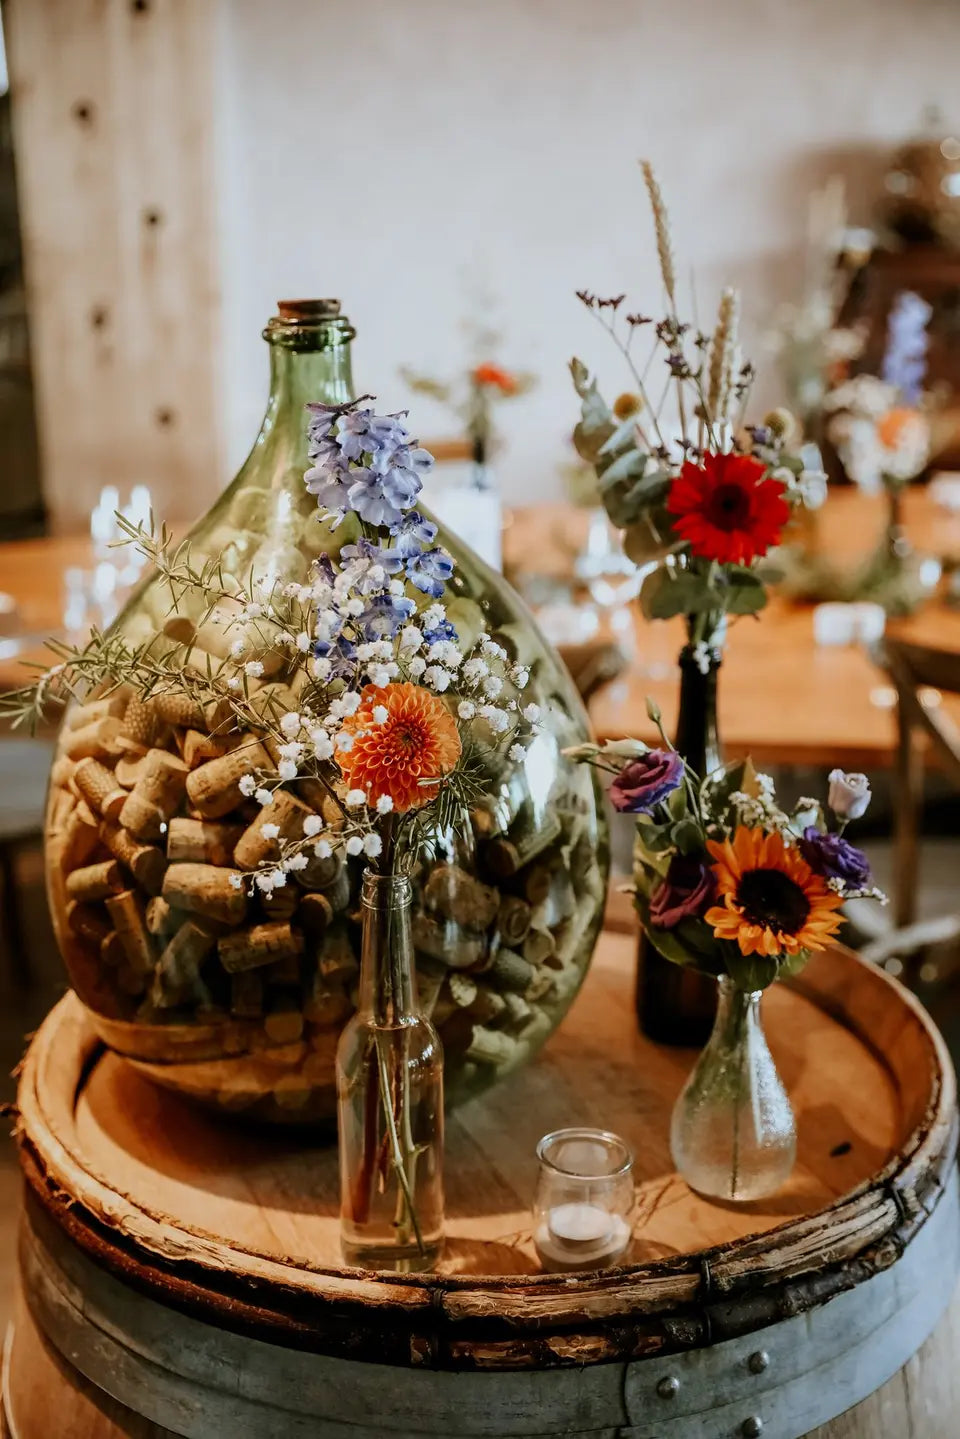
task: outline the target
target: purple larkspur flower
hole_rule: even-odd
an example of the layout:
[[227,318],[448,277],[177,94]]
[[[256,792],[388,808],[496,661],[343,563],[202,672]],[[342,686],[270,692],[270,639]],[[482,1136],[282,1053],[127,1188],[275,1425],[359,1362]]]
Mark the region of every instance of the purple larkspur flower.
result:
[[614,780],[609,791],[611,802],[618,811],[629,813],[649,813],[672,792],[679,788],[683,780],[683,763],[681,757],[674,751],[652,749],[627,764]]
[[651,923],[659,928],[672,929],[687,917],[701,917],[715,896],[716,880],[706,858],[701,855],[685,855],[676,853],[671,858],[667,873],[656,885],[650,897],[649,910]]
[[361,535],[356,542],[343,547],[340,553],[342,560],[350,561],[358,559],[365,559],[381,566],[387,575],[393,575],[399,572],[403,565],[403,557],[398,549],[382,545]]
[[403,596],[397,596],[385,592],[370,597],[365,610],[357,622],[366,640],[394,639],[400,628],[414,615],[416,606],[413,600]]
[[336,441],[344,457],[358,463],[364,455],[369,456],[373,465],[390,457],[409,446],[410,436],[402,422],[405,414],[378,416],[369,407],[348,411],[342,415]]
[[406,514],[400,524],[391,529],[391,533],[396,539],[401,552],[406,545],[411,553],[424,545],[431,545],[435,539],[438,531],[436,523],[428,519],[415,508]]
[[448,619],[444,618],[435,626],[429,630],[425,630],[423,635],[425,642],[429,645],[436,643],[447,641],[457,642],[459,638],[457,631],[454,626]]
[[436,599],[442,595],[446,581],[450,579],[454,566],[452,558],[441,547],[434,547],[408,559],[406,569],[408,579],[417,588],[429,596]]
[[313,653],[315,657],[329,659],[331,664],[330,679],[350,679],[356,671],[356,648],[354,644],[341,635],[335,642],[323,639],[314,640]]
[[836,879],[842,881],[845,887],[856,890],[870,889],[872,881],[869,863],[864,853],[840,835],[822,832],[814,826],[807,826],[799,843],[801,853],[814,872],[828,879]]

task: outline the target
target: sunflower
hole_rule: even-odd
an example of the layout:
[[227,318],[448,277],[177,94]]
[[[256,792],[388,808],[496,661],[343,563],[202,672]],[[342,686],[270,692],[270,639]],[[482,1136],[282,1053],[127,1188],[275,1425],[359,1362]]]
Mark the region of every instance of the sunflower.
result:
[[674,518],[674,527],[678,535],[689,543],[694,556],[725,563],[748,564],[778,542],[790,514],[783,483],[769,476],[763,463],[749,455],[706,453],[698,466],[686,461],[672,485],[665,507]]
[[731,839],[707,843],[720,902],[704,914],[717,938],[736,941],[743,955],[796,955],[800,950],[821,949],[840,927],[841,918],[833,912],[842,904],[842,897],[829,888],[824,878],[814,873],[797,848],[785,844],[781,834],[739,826]]
[[407,681],[380,687],[368,684],[361,692],[359,709],[342,724],[342,732],[351,738],[350,747],[337,749],[337,762],[349,788],[363,790],[372,806],[385,795],[391,800],[394,811],[401,813],[418,808],[435,798],[440,785],[421,782],[438,779],[455,768],[462,749],[456,722],[444,703],[428,690]]

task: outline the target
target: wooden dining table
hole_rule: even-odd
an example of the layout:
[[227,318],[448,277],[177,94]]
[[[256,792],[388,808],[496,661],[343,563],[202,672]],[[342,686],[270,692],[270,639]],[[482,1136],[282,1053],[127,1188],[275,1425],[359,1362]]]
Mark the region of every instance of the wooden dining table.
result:
[[[896,695],[888,679],[863,645],[821,645],[814,638],[814,604],[795,602],[774,593],[761,614],[731,619],[718,690],[719,730],[728,757],[751,755],[757,764],[840,767],[867,771],[891,765],[896,741]],[[645,660],[675,658],[684,642],[683,620],[646,622],[636,606],[634,656],[626,672],[595,695],[589,708],[596,735],[603,740],[632,736],[651,741],[657,734],[647,714],[647,696],[659,705],[668,734],[675,724],[679,684],[677,670],[651,677]],[[568,504],[515,509],[508,517],[504,546],[507,564],[521,571],[569,577],[572,561],[586,534],[586,515]],[[840,570],[861,562],[879,541],[884,522],[883,500],[848,489],[835,490],[815,521],[819,547]],[[939,508],[924,488],[905,493],[905,530],[916,551],[960,565],[960,515]],[[909,618],[888,621],[888,633],[960,652],[960,610],[934,597]],[[930,692],[926,702],[943,705],[960,726],[960,700]]]
[[[819,646],[814,639],[813,605],[796,603],[774,593],[764,612],[731,621],[719,688],[719,721],[725,750],[731,757],[750,753],[757,763],[832,766],[868,770],[890,765],[895,747],[895,694],[888,680],[862,645]],[[16,654],[0,633],[0,690],[10,690],[30,680],[29,664],[51,659],[42,638],[62,630],[65,572],[69,567],[93,564],[91,541],[83,536],[45,538],[0,545],[0,589],[12,595],[18,608],[17,627],[25,642]],[[644,663],[653,653],[669,660],[683,645],[683,621],[648,623],[637,609],[634,663],[593,698],[590,715],[599,738],[655,737],[645,704],[648,695],[660,706],[668,733],[675,720],[679,676],[673,671],[651,678]],[[505,515],[504,554],[507,568],[567,580],[586,531],[587,513],[563,502],[513,508]],[[820,543],[836,566],[855,565],[876,545],[884,522],[883,502],[851,490],[835,491],[816,520]],[[960,565],[960,516],[938,508],[925,489],[915,488],[905,494],[905,529],[916,550]],[[935,597],[907,619],[888,622],[890,632],[960,652],[960,611]],[[942,703],[960,725],[960,701],[931,693],[929,703]]]

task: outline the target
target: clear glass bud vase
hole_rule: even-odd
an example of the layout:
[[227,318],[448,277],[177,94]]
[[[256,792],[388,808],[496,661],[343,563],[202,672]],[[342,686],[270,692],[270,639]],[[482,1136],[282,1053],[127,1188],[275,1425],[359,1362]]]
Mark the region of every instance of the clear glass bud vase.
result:
[[675,1105],[671,1125],[671,1151],[678,1173],[695,1191],[708,1198],[745,1202],[771,1195],[787,1181],[796,1159],[796,1130],[791,1104],[776,1068],[763,1031],[760,1010],[762,991],[747,992],[739,989],[727,975],[719,979],[719,1004],[712,1034]]
[[420,1010],[415,979],[411,922],[412,885],[407,877],[366,871],[362,889],[362,957],[358,1010],[341,1034],[336,1060],[341,1188],[341,1246],[345,1262],[359,1267],[407,1272],[432,1268],[442,1251],[444,1216],[443,1175],[443,1053],[436,1029]]

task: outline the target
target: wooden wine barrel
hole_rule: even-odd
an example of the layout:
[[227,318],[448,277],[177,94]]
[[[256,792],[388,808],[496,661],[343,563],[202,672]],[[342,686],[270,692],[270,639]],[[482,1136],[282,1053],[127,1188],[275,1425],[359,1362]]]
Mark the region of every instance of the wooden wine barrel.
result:
[[[20,1251],[22,1296],[5,1357],[3,1397],[8,1432],[17,1439],[160,1439],[410,1439],[414,1436],[570,1436],[574,1439],[794,1439],[813,1430],[822,1439],[953,1439],[960,1402],[959,1368],[948,1349],[960,1336],[960,1306],[948,1313],[960,1261],[954,1076],[941,1039],[916,1002],[894,981],[840,949],[818,957],[796,983],[770,991],[763,1004],[772,1047],[799,1116],[799,1161],[788,1187],[772,1201],[738,1209],[698,1199],[670,1169],[667,1116],[693,1056],[656,1047],[635,1033],[631,997],[633,940],[605,935],[582,996],[537,1063],[452,1117],[447,1148],[449,1246],[440,1274],[392,1276],[339,1267],[335,1153],[287,1136],[226,1126],[156,1087],[101,1047],[71,996],[55,1008],[32,1044],[21,1079],[19,1136],[28,1194]],[[634,1147],[639,1185],[630,1262],[608,1272],[559,1277],[538,1273],[527,1214],[536,1174],[535,1143],[545,1131],[571,1123],[613,1127]]]

